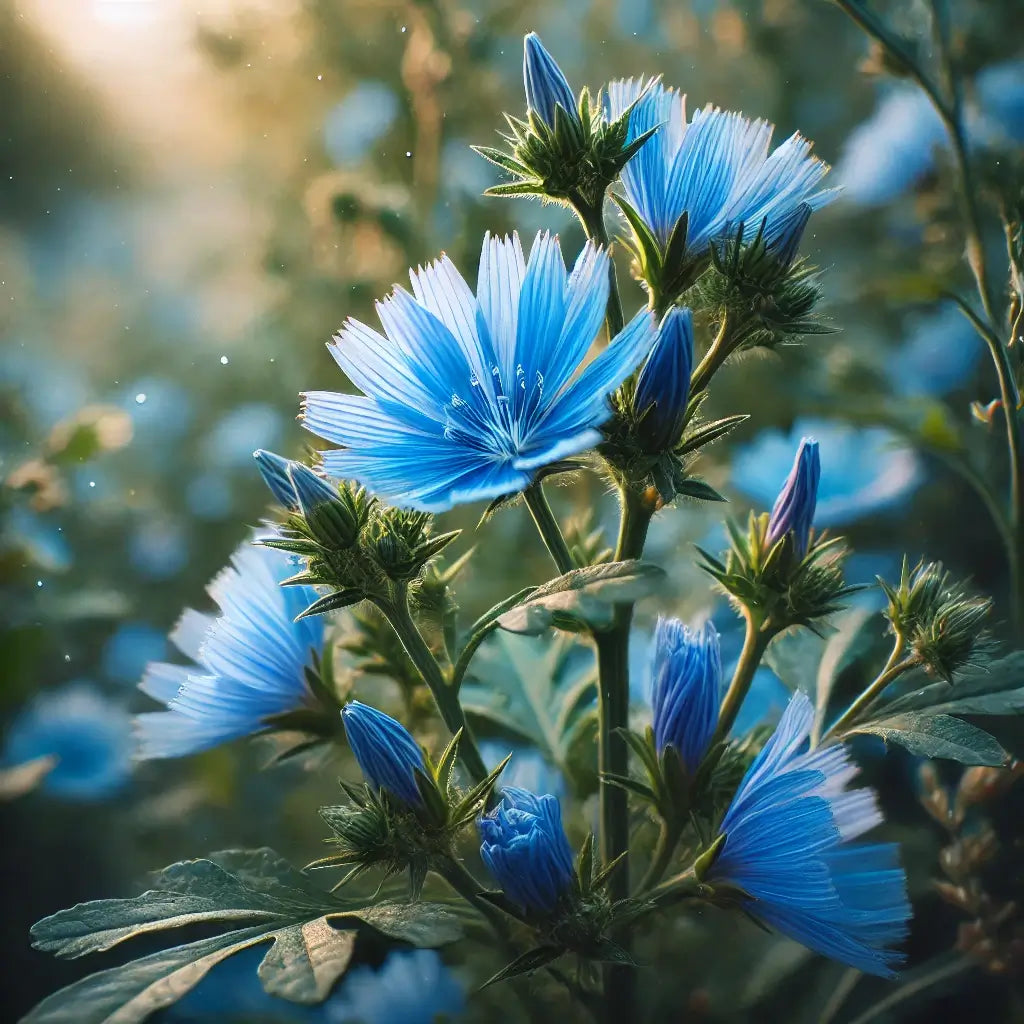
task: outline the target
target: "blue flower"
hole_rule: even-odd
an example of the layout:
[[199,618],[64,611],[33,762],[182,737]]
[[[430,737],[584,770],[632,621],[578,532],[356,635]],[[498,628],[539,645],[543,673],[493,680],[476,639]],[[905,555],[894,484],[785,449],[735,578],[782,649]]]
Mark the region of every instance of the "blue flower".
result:
[[459,1018],[465,1007],[465,992],[455,976],[444,964],[439,954],[435,950],[418,949],[392,952],[378,971],[363,965],[346,973],[339,991],[324,1007],[326,1020],[331,1024],[432,1024],[441,1014],[447,1019]]
[[321,616],[294,620],[318,595],[312,587],[298,586],[280,587],[280,582],[297,571],[289,554],[245,543],[232,557],[232,565],[216,577],[207,590],[222,613],[217,618],[188,609],[170,637],[175,646],[195,663],[191,665],[151,663],[139,688],[169,709],[137,716],[140,759],[184,756],[265,730],[268,718],[309,706],[313,699],[306,681],[306,670],[323,650],[325,625]]
[[687,308],[674,307],[664,318],[659,329],[658,339],[638,375],[634,403],[635,410],[641,415],[647,411],[640,428],[642,439],[650,452],[668,451],[678,443],[685,423],[693,361],[694,342],[691,311]]
[[383,82],[368,80],[358,82],[325,116],[323,125],[324,147],[333,163],[340,166],[357,163],[369,154],[371,147],[388,133],[400,110],[400,103],[394,91]]
[[42,692],[21,711],[8,728],[3,757],[4,765],[14,766],[45,757],[53,757],[57,761],[42,782],[43,790],[55,796],[73,800],[102,800],[122,790],[131,776],[133,744],[130,715],[118,705],[107,700],[96,690],[86,684],[74,684],[62,689]]
[[688,215],[686,249],[692,256],[705,256],[710,242],[735,231],[741,221],[752,236],[765,224],[765,241],[773,242],[803,203],[815,210],[834,199],[835,191],[816,191],[829,166],[810,155],[811,144],[796,133],[770,153],[773,126],[762,120],[752,121],[738,113],[723,111],[708,105],[687,122],[683,95],[658,83],[647,89],[640,79],[614,81],[609,85],[606,114],[611,120],[620,116],[635,102],[629,121],[629,141],[660,125],[660,129],[625,166],[621,178],[626,197],[659,242],[665,246],[682,214]]
[[896,843],[849,844],[883,820],[873,790],[844,790],[858,772],[843,744],[808,750],[814,712],[808,697],[798,692],[791,700],[774,734],[749,768],[723,820],[720,831],[726,836],[724,847],[708,873],[708,882],[736,885],[752,897],[744,906],[754,917],[816,951],[867,973],[890,976],[901,955],[892,949],[906,937],[911,912]]
[[521,908],[543,914],[551,914],[572,888],[575,876],[572,851],[562,826],[559,801],[552,795],[538,796],[524,789],[508,786],[502,790],[502,800],[494,810],[479,820],[482,859],[509,899]]
[[525,37],[523,74],[528,107],[529,111],[535,114],[550,128],[554,129],[556,108],[561,107],[567,116],[578,123],[579,116],[574,95],[564,75],[556,62],[544,47],[536,33],[532,32]]
[[518,238],[484,237],[476,298],[447,256],[410,274],[414,296],[400,288],[376,306],[386,334],[349,319],[330,351],[364,396],[312,391],[304,395],[304,426],[345,449],[322,454],[329,475],[356,480],[396,505],[437,512],[457,504],[507,495],[529,486],[538,468],[588,449],[601,439],[597,428],[610,417],[609,395],[629,376],[649,350],[656,336],[650,312],[642,312],[573,380],[603,322],[608,294],[608,255],[589,243],[567,276],[556,237],[539,234],[526,264]]
[[880,427],[860,428],[842,422],[807,418],[797,420],[788,433],[773,429],[764,431],[752,442],[739,448],[734,454],[731,472],[733,486],[751,497],[758,505],[765,506],[776,500],[779,479],[789,470],[793,451],[802,436],[814,436],[826,454],[818,486],[815,522],[820,528],[844,525],[904,501],[921,482],[922,471],[919,461],[890,431]]
[[894,391],[901,395],[942,395],[967,384],[983,350],[982,342],[971,324],[954,303],[941,303],[931,311],[915,317],[910,321],[904,342],[898,350],[885,356],[885,370]]
[[670,745],[674,747],[691,777],[699,769],[717,725],[722,683],[722,670],[719,635],[712,623],[708,621],[700,630],[692,630],[677,619],[660,618],[656,627],[651,699],[655,744],[659,754]]
[[357,701],[350,701],[341,712],[350,746],[364,776],[373,788],[384,790],[408,804],[418,805],[423,802],[416,781],[415,770],[425,771],[422,751],[410,733],[400,722],[380,711]]
[[106,675],[115,681],[135,683],[149,661],[167,656],[167,640],[164,632],[144,622],[136,621],[127,621],[120,624],[104,645],[102,657],[103,668]]
[[794,550],[798,558],[803,558],[808,548],[810,532],[813,524],[821,469],[818,444],[812,438],[804,437],[801,441],[791,470],[775,502],[769,520],[766,537],[767,543],[770,547],[789,534],[792,538]]

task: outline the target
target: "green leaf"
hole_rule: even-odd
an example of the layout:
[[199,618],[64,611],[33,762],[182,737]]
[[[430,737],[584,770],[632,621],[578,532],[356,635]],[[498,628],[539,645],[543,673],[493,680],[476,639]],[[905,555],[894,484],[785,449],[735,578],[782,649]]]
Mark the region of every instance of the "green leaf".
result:
[[305,618],[348,607],[358,603],[365,599],[365,595],[361,590],[345,589],[327,595],[316,600],[296,617],[296,621]]
[[1024,712],[1024,652],[1018,651],[990,663],[983,668],[971,668],[962,670],[953,686],[945,681],[930,683],[887,704],[880,710],[884,715],[914,711],[950,714],[1007,715]]
[[472,677],[468,677],[460,692],[460,700],[467,715],[489,722],[537,747],[550,763],[566,771],[573,737],[597,699],[593,654],[566,635],[558,635],[552,643],[549,639],[516,638],[500,633],[480,651],[474,664]]
[[822,727],[835,683],[842,673],[873,645],[882,632],[880,617],[876,612],[866,608],[853,608],[833,621],[837,631],[827,640],[822,651],[815,678],[816,707],[815,720],[816,736]]
[[522,954],[488,979],[480,988],[480,991],[498,982],[534,971],[558,959],[565,952],[562,948],[555,946],[541,946]]
[[436,904],[381,903],[363,908],[321,890],[270,849],[252,851],[227,851],[202,859],[174,864],[156,875],[152,889],[135,898],[93,901],[62,911],[37,923],[32,930],[35,947],[67,959],[106,950],[140,935],[203,923],[230,926],[220,935],[175,947],[88,977],[46,999],[25,1020],[31,1024],[57,1021],[78,1024],[131,1024],[176,1001],[198,983],[213,966],[229,956],[258,944],[271,943],[257,973],[267,992],[300,1003],[321,1002],[349,965],[359,933],[368,927],[397,940],[428,947],[456,940],[462,933],[456,917]]
[[857,725],[851,732],[877,735],[887,742],[896,743],[912,753],[922,757],[951,759],[969,765],[1003,766],[1011,760],[1010,756],[992,735],[960,719],[942,714],[908,712]]
[[575,569],[537,588],[529,598],[498,617],[498,626],[509,632],[530,635],[539,635],[553,627],[579,632],[588,627],[603,628],[610,626],[613,620],[615,603],[635,601],[652,593],[666,576],[664,570],[651,563],[629,560]]

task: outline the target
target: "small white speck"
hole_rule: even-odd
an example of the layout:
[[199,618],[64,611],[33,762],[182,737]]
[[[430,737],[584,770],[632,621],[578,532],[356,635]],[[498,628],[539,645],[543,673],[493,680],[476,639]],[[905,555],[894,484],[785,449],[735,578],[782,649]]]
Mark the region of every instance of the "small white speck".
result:
[[96,486],[96,482],[94,481],[89,481],[89,487],[91,488],[95,488]]
[[43,586],[43,581],[41,580],[37,580],[37,588],[42,588]]
[[145,402],[147,397],[145,393],[138,393],[135,397],[135,403],[142,406]]
[[410,151],[406,151],[405,155],[407,158],[411,158],[412,154],[412,152]]
[[220,362],[222,365],[226,365],[229,363],[229,359],[226,355],[222,355],[220,358]]
[[316,75],[317,81],[322,81],[323,79],[323,75],[321,74]]
[[406,33],[407,29],[407,27],[403,25],[401,28],[401,33]]

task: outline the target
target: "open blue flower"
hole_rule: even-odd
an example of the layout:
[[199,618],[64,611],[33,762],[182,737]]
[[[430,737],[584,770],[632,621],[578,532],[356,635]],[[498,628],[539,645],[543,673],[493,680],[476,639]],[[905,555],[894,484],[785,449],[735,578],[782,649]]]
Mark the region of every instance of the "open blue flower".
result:
[[722,670],[719,635],[712,623],[708,621],[701,629],[692,630],[677,619],[660,618],[656,627],[651,699],[655,745],[660,754],[668,745],[676,749],[688,773],[695,774],[704,758],[717,725],[722,686]]
[[502,800],[494,810],[479,819],[482,859],[509,899],[521,908],[543,914],[550,914],[556,909],[561,899],[571,890],[575,876],[572,851],[562,825],[559,801],[552,795],[538,796],[524,789],[507,787],[502,790]]
[[64,799],[89,801],[106,799],[123,789],[131,775],[133,745],[130,714],[119,705],[108,700],[88,684],[76,683],[63,688],[41,692],[18,714],[8,728],[3,751],[3,765],[12,767],[46,757],[56,760],[41,782],[43,791]]
[[280,587],[280,582],[297,571],[290,555],[271,549],[245,544],[232,555],[232,565],[215,578],[207,590],[221,611],[219,618],[187,609],[171,637],[173,644],[195,664],[151,663],[139,688],[169,709],[137,716],[140,759],[184,756],[265,730],[268,718],[308,706],[313,699],[307,683],[306,670],[323,648],[325,627],[322,617],[294,618],[319,597],[314,588],[301,586]]
[[815,512],[821,469],[818,443],[810,438],[804,437],[801,441],[791,470],[780,491],[772,509],[765,539],[770,547],[787,535],[791,536],[794,550],[798,558],[803,558],[807,551]]
[[607,117],[618,118],[635,102],[629,121],[629,141],[660,125],[660,129],[626,165],[621,176],[625,196],[663,247],[683,214],[688,215],[686,250],[696,256],[705,255],[710,242],[735,231],[741,221],[751,236],[765,224],[765,239],[770,243],[789,227],[801,205],[817,209],[833,199],[835,192],[817,190],[829,166],[810,155],[811,144],[796,133],[770,153],[773,125],[708,106],[687,121],[683,95],[659,84],[648,87],[641,79],[612,81],[607,94]]
[[304,394],[303,425],[344,449],[322,453],[325,469],[333,476],[356,480],[395,505],[437,512],[457,504],[507,495],[528,486],[539,468],[587,449],[601,440],[597,428],[611,416],[608,397],[634,370],[654,343],[655,331],[651,314],[643,311],[576,377],[580,367],[603,323],[609,287],[607,252],[588,243],[568,275],[555,236],[538,234],[526,263],[518,238],[484,237],[476,297],[447,256],[411,273],[413,295],[401,288],[376,306],[385,335],[350,319],[330,347],[333,357],[364,395],[312,392]]
[[819,528],[841,526],[904,501],[920,483],[923,475],[919,460],[892,432],[880,427],[862,428],[837,421],[803,418],[795,421],[788,433],[773,428],[763,431],[750,443],[742,446],[735,453],[731,469],[733,486],[751,497],[762,508],[776,500],[780,480],[790,468],[794,450],[803,436],[814,436],[826,455],[821,469],[814,520]]
[[748,770],[724,817],[720,831],[727,839],[706,880],[738,886],[752,898],[744,904],[751,915],[816,951],[867,973],[889,976],[902,957],[892,948],[906,937],[911,912],[896,843],[850,844],[883,820],[873,790],[845,790],[858,771],[843,744],[808,750],[814,711],[809,699],[799,691],[792,699],[775,732]]
[[376,789],[383,789],[409,804],[416,805],[422,802],[416,780],[415,770],[425,771],[422,751],[410,733],[400,722],[380,711],[357,701],[351,701],[342,709],[342,717],[350,746],[365,778]]

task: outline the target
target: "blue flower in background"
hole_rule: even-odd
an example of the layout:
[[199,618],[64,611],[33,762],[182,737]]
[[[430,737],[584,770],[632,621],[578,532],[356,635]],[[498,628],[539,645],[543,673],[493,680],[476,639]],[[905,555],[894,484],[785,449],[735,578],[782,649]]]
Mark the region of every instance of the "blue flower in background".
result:
[[359,82],[326,116],[323,127],[325,151],[336,166],[356,163],[365,157],[376,142],[387,134],[399,113],[399,101],[393,90],[383,82],[369,80]]
[[509,899],[521,908],[543,914],[551,914],[572,888],[575,876],[572,851],[562,825],[559,801],[552,795],[538,796],[526,790],[506,786],[502,791],[502,800],[494,810],[479,819],[482,859]]
[[204,520],[218,520],[225,519],[231,514],[234,500],[230,484],[222,472],[208,471],[191,477],[186,485],[185,494],[186,503],[190,511],[196,518]]
[[532,32],[524,38],[524,53],[523,74],[528,110],[533,113],[550,128],[555,128],[555,112],[557,107],[561,107],[569,120],[579,124],[579,115],[574,95],[563,73],[536,33]]
[[[835,171],[847,198],[860,205],[876,205],[891,201],[919,182],[935,167],[935,151],[948,146],[948,138],[939,116],[926,96],[915,88],[900,85],[883,96],[871,117],[852,130],[844,146]],[[977,102],[969,102],[966,112],[967,135],[970,145],[1015,143],[1024,140],[1024,61],[1011,61],[985,69],[976,76],[974,92]]]
[[684,99],[679,92],[656,83],[640,98],[646,83],[638,79],[613,81],[608,88],[606,114],[611,120],[620,116],[635,102],[629,124],[629,141],[660,125],[660,129],[629,162],[620,175],[625,195],[660,243],[665,246],[682,214],[687,214],[687,251],[700,257],[711,241],[733,231],[741,221],[753,235],[766,220],[765,239],[772,243],[802,204],[815,210],[834,199],[834,191],[817,191],[829,166],[810,155],[811,144],[796,133],[770,153],[773,125],[709,106],[696,112],[687,123]]
[[14,720],[7,731],[3,760],[8,767],[49,756],[56,757],[56,763],[42,781],[42,790],[53,795],[72,800],[100,800],[113,796],[125,786],[131,775],[134,744],[131,728],[131,716],[119,705],[108,700],[88,684],[79,683],[57,690],[42,691]]
[[193,399],[186,389],[172,380],[154,376],[147,376],[137,379],[118,393],[118,403],[132,418],[135,444],[166,448],[183,437],[188,431],[194,416]]
[[634,407],[641,414],[646,413],[640,427],[641,437],[650,452],[666,451],[675,446],[681,436],[686,416],[693,362],[693,332],[691,311],[687,308],[674,307],[664,318],[659,328],[658,339],[637,377]]
[[417,785],[415,771],[425,771],[423,754],[415,739],[401,723],[381,711],[356,701],[350,701],[341,712],[347,737],[352,751],[367,782],[375,789],[384,790],[408,804],[418,805],[423,802]]
[[556,238],[545,233],[536,237],[527,265],[517,235],[510,238],[484,237],[476,298],[447,256],[411,273],[413,295],[400,288],[376,307],[386,334],[349,319],[331,347],[333,357],[364,395],[313,391],[304,394],[303,421],[306,428],[345,449],[323,452],[324,467],[332,476],[354,479],[394,504],[430,511],[513,493],[530,485],[537,469],[590,448],[601,439],[597,427],[611,415],[608,397],[646,356],[656,336],[650,312],[643,311],[573,380],[603,322],[608,292],[608,255],[588,242],[571,273],[567,275]]
[[73,553],[63,533],[62,528],[55,525],[45,516],[38,515],[22,505],[5,510],[5,533],[7,541],[13,539],[28,555],[31,560],[38,568],[51,572],[66,572],[73,563]]
[[704,758],[718,722],[718,714],[722,691],[722,666],[718,632],[710,621],[699,630],[692,630],[677,619],[659,618],[655,636],[651,699],[655,745],[660,754],[668,746],[674,746],[690,776],[695,774]]
[[444,964],[439,954],[435,950],[418,949],[392,952],[378,971],[363,965],[347,973],[337,994],[324,1007],[326,1020],[331,1024],[432,1024],[440,1014],[447,1018],[459,1018],[465,1007],[464,989],[456,977]]
[[479,743],[480,753],[489,771],[493,770],[508,754],[512,755],[499,780],[499,785],[528,790],[534,792],[550,793],[560,798],[565,795],[566,787],[562,773],[547,761],[540,751],[533,747],[520,747],[498,740],[484,740]]
[[120,624],[104,645],[102,657],[103,670],[107,676],[119,682],[134,682],[138,680],[149,662],[164,658],[167,653],[167,639],[164,632],[144,622],[131,621]]
[[982,352],[982,343],[971,324],[953,303],[943,303],[930,312],[912,319],[909,332],[900,348],[885,359],[885,369],[893,390],[900,395],[944,395],[967,382]]
[[188,541],[184,527],[180,522],[162,517],[151,517],[140,523],[131,534],[128,543],[128,552],[130,563],[139,574],[150,579],[163,580],[176,576],[184,567],[188,559]]
[[195,664],[152,663],[139,686],[142,691],[168,707],[166,711],[141,714],[136,718],[140,759],[184,756],[265,730],[267,718],[305,707],[311,699],[304,671],[323,648],[325,626],[321,616],[293,621],[318,595],[312,587],[298,586],[280,587],[280,582],[296,571],[289,554],[244,543],[232,557],[232,565],[221,572],[207,588],[221,612],[218,618],[187,609],[171,636],[172,643]]
[[905,875],[899,863],[897,844],[887,843],[846,845],[883,821],[874,793],[869,788],[847,792],[845,788],[858,772],[843,744],[807,750],[815,711],[805,694],[795,693],[774,734],[749,768],[720,826],[727,839],[706,880],[739,886],[753,898],[745,903],[749,914],[817,952],[871,974],[890,976],[902,957],[891,948],[906,938],[911,910],[907,900]]
[[886,95],[870,118],[851,132],[844,145],[835,173],[843,189],[844,198],[860,205],[882,204],[894,199],[925,176],[933,168],[935,148],[945,143],[945,132],[940,119],[926,96],[915,88],[900,87]]
[[821,468],[818,443],[810,438],[804,437],[801,441],[791,470],[783,485],[773,506],[766,533],[766,542],[770,547],[789,534],[792,538],[793,549],[798,558],[802,559],[807,551],[814,519]]
[[897,504],[909,496],[922,480],[920,462],[910,450],[899,447],[896,435],[881,427],[860,428],[837,421],[802,419],[795,422],[788,433],[773,429],[764,431],[752,442],[737,449],[732,463],[732,485],[763,507],[775,501],[780,478],[790,469],[792,453],[801,437],[811,435],[815,437],[824,455],[818,487],[815,522],[820,527],[840,526]]

